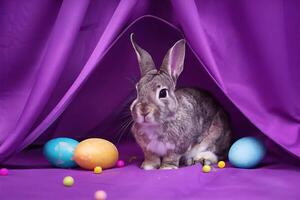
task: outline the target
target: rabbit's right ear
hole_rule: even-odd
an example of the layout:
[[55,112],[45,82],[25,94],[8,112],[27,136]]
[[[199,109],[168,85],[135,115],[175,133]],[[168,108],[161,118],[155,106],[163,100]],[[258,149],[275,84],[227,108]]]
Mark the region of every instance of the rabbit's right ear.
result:
[[151,56],[148,52],[143,49],[138,45],[136,43],[134,39],[134,35],[135,34],[131,33],[130,38],[131,38],[131,42],[136,53],[140,68],[141,74],[143,76],[148,72],[151,70],[156,69],[155,66],[155,65]]
[[177,41],[169,50],[166,55],[163,61],[162,65],[160,69],[164,71],[170,75],[176,83],[177,79],[183,70],[184,65],[185,53],[185,43],[186,43],[184,39],[180,39],[182,40]]

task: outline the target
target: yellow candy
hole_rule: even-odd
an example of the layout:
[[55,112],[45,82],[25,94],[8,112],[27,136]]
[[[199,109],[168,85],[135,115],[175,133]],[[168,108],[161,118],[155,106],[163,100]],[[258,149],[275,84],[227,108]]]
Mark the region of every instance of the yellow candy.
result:
[[211,171],[211,167],[209,165],[205,165],[202,167],[202,171],[205,173],[207,173]]
[[66,176],[63,180],[63,184],[68,187],[71,187],[74,183],[74,179],[70,176]]
[[98,174],[102,172],[102,168],[100,166],[96,166],[94,169],[94,173]]
[[219,169],[220,168],[224,168],[226,164],[225,163],[224,161],[219,161],[218,164]]

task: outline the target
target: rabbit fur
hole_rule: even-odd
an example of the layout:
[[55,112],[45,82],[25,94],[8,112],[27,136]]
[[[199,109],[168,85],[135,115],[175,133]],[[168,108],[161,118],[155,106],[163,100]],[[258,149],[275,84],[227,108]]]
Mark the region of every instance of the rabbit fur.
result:
[[144,160],[141,166],[144,170],[159,169],[176,169],[181,165],[191,165],[199,162],[204,165],[210,165],[216,163],[218,160],[226,158],[231,139],[231,132],[227,115],[220,105],[217,103],[209,93],[193,88],[186,88],[176,89],[176,84],[178,77],[183,70],[185,54],[185,40],[181,39],[170,48],[163,60],[161,67],[157,70],[150,54],[139,46],[134,39],[134,35],[131,33],[131,42],[136,53],[141,73],[141,77],[139,81],[136,85],[137,97],[133,102],[130,107],[133,123],[131,130],[137,142],[143,151],[144,155]]

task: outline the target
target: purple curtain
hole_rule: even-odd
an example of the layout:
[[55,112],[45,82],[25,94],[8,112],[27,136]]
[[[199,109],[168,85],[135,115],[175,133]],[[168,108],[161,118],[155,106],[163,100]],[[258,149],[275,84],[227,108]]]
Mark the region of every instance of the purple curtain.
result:
[[208,89],[214,93],[231,115],[233,128],[236,136],[248,135],[259,130],[267,137],[295,156],[300,157],[300,84],[299,80],[300,66],[300,15],[298,10],[300,1],[263,1],[259,3],[252,1],[183,1],[179,0],[167,1],[144,1],[132,0],[110,1],[67,0],[62,2],[49,0],[14,1],[0,1],[0,161],[5,160],[34,142],[41,143],[47,139],[58,136],[68,136],[76,138],[84,138],[94,135],[113,138],[123,128],[119,124],[123,115],[127,115],[126,106],[134,93],[130,80],[139,78],[137,62],[129,40],[129,34],[134,31],[140,44],[152,54],[158,66],[168,48],[179,38],[186,37],[189,46],[184,71],[180,80],[180,85],[195,85]]

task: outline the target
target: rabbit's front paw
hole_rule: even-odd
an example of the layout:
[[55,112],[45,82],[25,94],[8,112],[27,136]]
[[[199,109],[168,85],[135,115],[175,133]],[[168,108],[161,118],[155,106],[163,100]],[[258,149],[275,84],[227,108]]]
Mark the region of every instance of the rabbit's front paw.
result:
[[169,164],[161,164],[163,165],[159,168],[162,169],[166,170],[173,169],[178,169],[178,166]]
[[201,152],[199,153],[193,158],[196,163],[201,163],[203,165],[211,165],[217,163],[218,159],[216,155],[217,154],[213,154],[215,153],[208,151],[204,151],[206,152]]
[[160,169],[178,169],[179,163],[179,161],[181,157],[181,155],[177,155],[177,154],[170,152],[167,156],[163,157],[162,163]]
[[161,163],[159,163],[152,161],[146,160],[142,163],[141,167],[142,169],[147,170],[153,170],[158,168],[160,164]]

